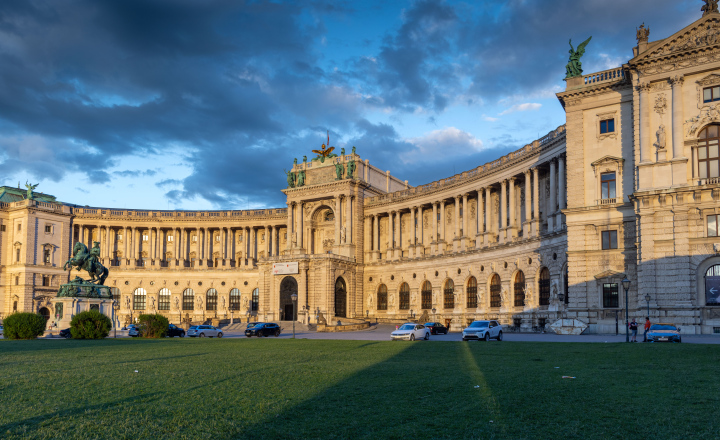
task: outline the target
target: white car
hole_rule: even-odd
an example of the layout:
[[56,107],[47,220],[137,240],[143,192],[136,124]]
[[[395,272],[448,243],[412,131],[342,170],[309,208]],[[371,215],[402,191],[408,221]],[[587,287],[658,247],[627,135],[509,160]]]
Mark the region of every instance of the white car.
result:
[[463,341],[476,340],[481,340],[488,341],[491,339],[496,339],[501,342],[503,338],[502,325],[492,319],[488,321],[475,321],[462,331],[462,337]]
[[223,334],[221,330],[211,325],[201,325],[197,326],[191,326],[187,333],[187,336],[192,337],[215,337],[222,338]]
[[421,339],[428,340],[430,336],[430,330],[421,324],[407,323],[399,327],[400,328],[391,333],[391,340],[408,340],[412,341],[417,339]]

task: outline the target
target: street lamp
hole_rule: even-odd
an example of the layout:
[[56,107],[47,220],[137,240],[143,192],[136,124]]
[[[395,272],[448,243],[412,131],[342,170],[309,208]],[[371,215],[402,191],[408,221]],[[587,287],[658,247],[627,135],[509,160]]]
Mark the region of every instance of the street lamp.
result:
[[296,304],[298,297],[299,296],[295,293],[291,294],[293,305],[292,319],[293,325],[293,340],[295,337],[295,316]]
[[626,327],[626,342],[630,342],[629,339],[629,331],[628,308],[628,292],[630,285],[631,281],[626,277],[622,280],[622,284],[625,291],[625,305]]
[[118,337],[117,336],[117,326],[119,323],[118,313],[120,306],[118,301],[114,299],[113,304],[114,318],[113,328],[114,326],[114,338]]
[[647,293],[645,297],[647,304],[647,315],[645,316],[649,317],[649,302],[651,298],[652,297],[648,294]]
[[436,313],[436,308],[433,307],[431,311],[432,311],[433,315],[433,321],[437,320],[436,319],[435,315]]

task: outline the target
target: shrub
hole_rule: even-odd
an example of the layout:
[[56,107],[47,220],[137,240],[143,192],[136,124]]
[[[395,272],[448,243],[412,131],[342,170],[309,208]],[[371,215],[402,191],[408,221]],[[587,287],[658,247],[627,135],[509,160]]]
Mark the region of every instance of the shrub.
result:
[[101,339],[107,337],[112,326],[111,320],[108,317],[96,310],[90,310],[79,313],[72,318],[70,331],[73,338],[76,339]]
[[34,313],[24,312],[17,312],[10,315],[3,320],[4,330],[4,337],[7,339],[34,339],[44,333],[46,326],[46,320],[42,315]]
[[164,338],[167,333],[169,322],[167,318],[160,314],[143,314],[138,317],[140,335],[138,336],[149,338]]

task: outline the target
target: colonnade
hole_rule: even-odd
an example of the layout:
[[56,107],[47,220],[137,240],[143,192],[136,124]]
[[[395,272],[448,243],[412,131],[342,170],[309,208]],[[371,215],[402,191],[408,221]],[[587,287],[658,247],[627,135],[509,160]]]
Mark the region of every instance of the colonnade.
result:
[[[437,200],[405,207],[394,207],[387,211],[366,216],[365,253],[370,262],[382,259],[417,258],[427,254],[434,255],[466,251],[536,237],[561,230],[564,222],[561,210],[566,208],[565,157],[561,155],[550,159],[546,164],[528,169],[520,175],[511,176],[498,182],[480,187],[473,191],[466,191],[459,194],[445,194]],[[388,225],[384,246],[381,240],[380,220],[386,216]],[[404,217],[409,215],[408,237],[404,237],[401,224]],[[539,187],[545,182],[549,183],[549,196],[543,196]],[[469,200],[477,200],[474,215],[470,213]],[[423,220],[425,211],[432,211],[428,225]],[[448,222],[447,209],[453,210],[452,223]],[[522,183],[524,186],[524,206],[520,204]]]
[[[306,205],[304,201],[293,201],[287,203],[288,209],[288,214],[286,227],[287,231],[291,231],[287,241],[287,250],[297,249],[298,250],[302,249],[309,253],[313,251],[310,244],[313,239],[311,226],[310,222],[306,222],[314,212],[304,212]],[[343,194],[334,196],[332,203],[334,216],[334,242],[335,246],[342,245],[350,245],[355,243],[354,232],[355,225],[353,221],[354,215],[356,196],[351,194]]]
[[200,226],[182,227],[97,225],[84,223],[81,218],[76,218],[75,223],[77,227],[77,241],[84,243],[90,249],[93,245],[93,241],[99,241],[100,259],[105,265],[116,264],[120,266],[190,267],[253,267],[259,257],[280,255],[280,226],[274,225],[234,227]]

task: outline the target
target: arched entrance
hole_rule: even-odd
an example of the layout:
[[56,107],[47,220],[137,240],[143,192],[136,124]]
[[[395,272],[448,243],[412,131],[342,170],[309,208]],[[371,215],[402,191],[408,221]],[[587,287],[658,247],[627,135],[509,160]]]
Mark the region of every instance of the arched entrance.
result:
[[39,309],[38,313],[44,317],[46,321],[48,321],[50,317],[50,312],[48,308],[44,307],[43,307]]
[[335,317],[347,317],[346,309],[347,297],[346,283],[341,277],[337,279],[335,286]]
[[281,313],[280,320],[297,320],[297,310],[293,310],[293,303],[291,295],[297,294],[298,290],[297,281],[292,277],[288,276],[283,279],[280,286],[280,305]]

